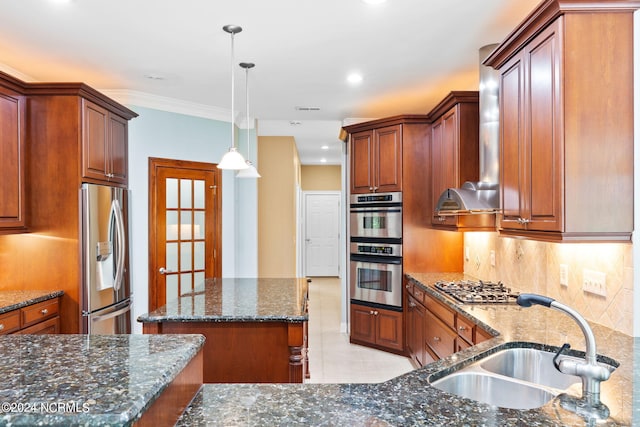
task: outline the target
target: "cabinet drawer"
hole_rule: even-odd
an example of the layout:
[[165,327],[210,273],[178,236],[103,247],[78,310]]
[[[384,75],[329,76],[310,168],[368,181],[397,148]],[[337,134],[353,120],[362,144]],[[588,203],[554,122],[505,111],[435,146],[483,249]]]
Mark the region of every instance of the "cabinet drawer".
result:
[[59,311],[59,300],[56,298],[50,300],[44,301],[21,309],[22,317],[22,327],[24,328],[46,319],[57,316]]
[[473,343],[473,335],[475,324],[469,320],[458,314],[457,319],[457,329],[458,335],[464,339],[468,343]]
[[440,358],[446,357],[452,354],[456,351],[455,344],[457,334],[450,328],[429,311],[425,312],[426,323],[425,328],[426,343],[431,350]]
[[56,315],[56,317],[43,321],[32,326],[21,330],[15,334],[58,334],[60,327],[60,317]]
[[14,310],[7,313],[0,315],[0,335],[11,333],[20,329],[20,315],[19,310]]
[[452,329],[455,329],[455,313],[451,310],[446,307],[441,303],[431,297],[427,295],[424,295],[424,300],[426,308],[438,317],[448,326]]

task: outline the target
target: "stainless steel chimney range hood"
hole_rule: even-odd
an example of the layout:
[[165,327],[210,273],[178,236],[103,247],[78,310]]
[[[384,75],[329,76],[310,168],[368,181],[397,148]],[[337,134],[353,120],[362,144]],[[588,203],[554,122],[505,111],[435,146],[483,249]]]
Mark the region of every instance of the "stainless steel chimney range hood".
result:
[[479,154],[480,181],[476,182],[467,181],[459,188],[449,188],[441,194],[434,209],[438,216],[447,216],[481,214],[493,215],[499,211],[499,108],[498,94],[499,82],[498,71],[481,63],[499,44],[492,44],[480,48],[479,53],[480,82],[479,87]]

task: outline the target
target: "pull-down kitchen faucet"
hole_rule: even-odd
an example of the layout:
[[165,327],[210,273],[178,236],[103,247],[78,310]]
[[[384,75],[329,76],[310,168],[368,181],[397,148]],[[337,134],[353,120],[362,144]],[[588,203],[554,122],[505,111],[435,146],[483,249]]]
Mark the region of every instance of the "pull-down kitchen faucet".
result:
[[567,344],[563,345],[554,358],[554,364],[559,371],[565,374],[579,376],[582,378],[582,385],[583,399],[592,405],[596,405],[600,404],[600,382],[605,381],[610,377],[610,370],[605,367],[598,364],[596,360],[596,347],[595,338],[591,329],[586,320],[577,312],[571,308],[558,302],[551,298],[535,294],[522,294],[517,299],[518,306],[527,307],[531,307],[531,305],[536,304],[555,309],[568,315],[577,322],[584,335],[586,343],[586,348],[585,361],[577,361],[566,359],[561,359],[558,363],[556,360],[562,351],[570,346]]

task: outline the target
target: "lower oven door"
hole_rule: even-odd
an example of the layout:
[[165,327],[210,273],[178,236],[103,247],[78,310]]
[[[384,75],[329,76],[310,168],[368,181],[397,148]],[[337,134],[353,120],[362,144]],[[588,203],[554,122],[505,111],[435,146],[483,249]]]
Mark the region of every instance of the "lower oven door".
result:
[[397,257],[371,256],[351,254],[350,260],[350,282],[351,298],[355,300],[382,304],[397,307],[402,307],[402,258]]

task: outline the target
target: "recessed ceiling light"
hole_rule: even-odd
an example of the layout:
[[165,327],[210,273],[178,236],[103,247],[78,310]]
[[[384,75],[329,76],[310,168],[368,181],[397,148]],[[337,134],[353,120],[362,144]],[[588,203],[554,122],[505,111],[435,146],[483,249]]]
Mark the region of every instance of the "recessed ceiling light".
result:
[[326,158],[323,158],[319,161],[322,163],[326,163],[327,162]]
[[347,81],[351,84],[358,84],[362,82],[363,78],[361,74],[356,72],[352,73],[347,76]]
[[321,149],[324,150],[328,150],[329,148],[329,146],[325,145],[321,146]]

